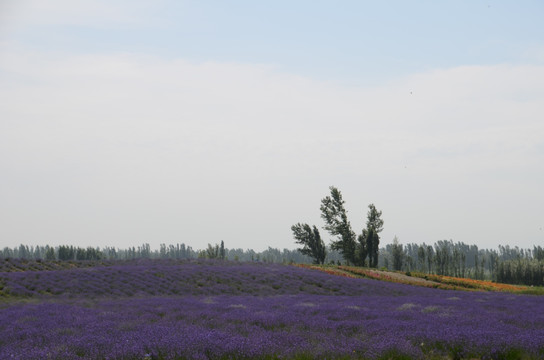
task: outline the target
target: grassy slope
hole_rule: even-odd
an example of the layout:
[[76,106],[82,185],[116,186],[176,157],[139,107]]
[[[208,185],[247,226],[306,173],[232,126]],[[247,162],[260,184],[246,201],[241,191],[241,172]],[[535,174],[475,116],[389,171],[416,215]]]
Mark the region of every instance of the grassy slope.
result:
[[531,287],[520,285],[505,284],[488,281],[421,273],[414,272],[409,275],[401,272],[395,272],[366,268],[348,266],[326,265],[297,265],[299,266],[314,269],[338,276],[357,277],[369,278],[382,281],[394,282],[416,286],[453,290],[478,291],[499,291],[523,294],[544,295],[544,287]]

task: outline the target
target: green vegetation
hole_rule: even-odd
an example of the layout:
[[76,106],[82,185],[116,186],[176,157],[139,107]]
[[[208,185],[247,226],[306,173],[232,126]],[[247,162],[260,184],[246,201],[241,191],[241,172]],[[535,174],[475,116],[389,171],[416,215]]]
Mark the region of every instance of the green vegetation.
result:
[[309,256],[314,259],[314,264],[323,264],[325,260],[326,256],[326,248],[324,243],[320,236],[319,232],[316,226],[314,224],[313,229],[307,224],[296,223],[298,224],[291,226],[295,240],[299,244],[304,246],[298,249],[302,254]]
[[[331,249],[340,252],[347,263],[362,266],[366,266],[368,257],[368,263],[370,267],[378,267],[378,256],[380,241],[379,233],[383,230],[383,221],[381,218],[382,212],[377,210],[374,204],[370,204],[367,216],[367,225],[360,235],[356,236],[347,217],[347,213],[341,191],[336,188],[332,185],[329,189],[331,194],[321,200],[321,217],[325,222],[324,229],[328,231],[334,238],[331,242]],[[298,243],[302,243],[308,246],[299,250],[303,252],[314,254],[324,254],[324,246],[321,241],[317,242],[314,240],[314,246],[309,245],[315,235],[320,236],[315,225],[311,236],[308,230],[310,227],[306,224],[297,224],[291,227]],[[316,257],[313,255],[315,259],[320,259],[320,255]],[[321,264],[323,261],[314,261]]]

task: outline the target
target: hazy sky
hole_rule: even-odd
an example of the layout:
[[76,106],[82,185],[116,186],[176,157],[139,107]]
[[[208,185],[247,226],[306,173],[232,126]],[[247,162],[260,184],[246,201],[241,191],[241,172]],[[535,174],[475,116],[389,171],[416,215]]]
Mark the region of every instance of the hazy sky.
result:
[[[21,244],[135,247],[147,241],[154,249],[161,243],[185,243],[198,249],[223,240],[228,248],[295,248],[290,227],[299,221],[323,226],[318,206],[332,184],[342,190],[352,227],[358,234],[365,224],[368,204],[373,203],[382,211],[385,225],[380,244],[390,243],[396,234],[401,243],[451,240],[492,248],[505,244],[527,247],[544,243],[544,2],[534,1],[152,1],[0,0],[0,247]],[[321,231],[327,243],[331,236]]]

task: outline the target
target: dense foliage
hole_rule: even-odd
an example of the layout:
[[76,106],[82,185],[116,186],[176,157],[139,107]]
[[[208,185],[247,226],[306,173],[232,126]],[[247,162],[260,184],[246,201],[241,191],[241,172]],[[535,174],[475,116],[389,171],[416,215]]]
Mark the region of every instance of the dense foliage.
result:
[[380,251],[382,261],[379,266],[395,270],[426,272],[432,274],[490,280],[507,283],[540,286],[544,286],[544,249],[540,246],[535,246],[531,249],[521,249],[517,247],[499,246],[499,250],[480,249],[475,245],[468,245],[464,243],[442,240],[431,245],[414,243],[405,245],[400,244],[397,239]]
[[347,211],[344,206],[345,202],[340,191],[332,185],[329,189],[331,194],[322,199],[320,208],[321,216],[325,223],[324,229],[328,231],[333,237],[330,248],[340,252],[347,263],[359,266],[366,266],[368,256],[368,266],[373,267],[378,267],[379,239],[379,234],[383,229],[384,222],[381,218],[382,212],[377,210],[374,204],[370,204],[367,216],[367,225],[360,235],[356,236],[347,217]]
[[291,227],[296,243],[303,246],[297,250],[303,254],[311,257],[316,264],[322,264],[325,262],[326,254],[326,247],[316,226],[311,227],[307,224],[297,223]]
[[[161,244],[159,249],[152,249],[148,243],[135,247],[130,247],[125,249],[112,247],[94,248],[84,248],[64,245],[53,247],[48,245],[42,246],[33,246],[23,245],[13,248],[5,247],[0,250],[0,259],[52,260],[72,261],[77,260],[123,260],[146,259],[189,259],[204,258],[216,257],[237,261],[252,261],[274,263],[312,263],[312,258],[295,250],[274,248],[270,247],[263,251],[256,251],[252,249],[226,248],[222,241],[222,246],[218,244],[214,246],[210,245],[206,249],[196,250],[185,244]],[[338,262],[343,260],[341,254],[336,251],[329,250],[326,254],[325,262]]]
[[493,293],[446,291],[373,280],[334,276],[314,270],[282,265],[201,260],[139,260],[141,261],[95,263],[95,267],[75,267],[39,270],[0,272],[1,292],[5,302],[0,308],[0,359],[269,359],[282,358],[376,359],[439,358],[536,359],[544,357],[544,303],[540,297]]

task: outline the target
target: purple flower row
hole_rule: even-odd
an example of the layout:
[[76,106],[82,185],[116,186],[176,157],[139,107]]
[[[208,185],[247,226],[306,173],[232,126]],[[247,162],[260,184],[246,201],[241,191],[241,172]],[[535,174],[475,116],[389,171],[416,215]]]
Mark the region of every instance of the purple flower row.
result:
[[[188,261],[174,264],[160,261],[150,261],[141,263],[103,267],[79,268],[49,271],[32,271],[0,273],[0,280],[4,285],[4,292],[15,297],[48,297],[52,296],[71,297],[118,297],[180,295],[218,295],[223,294],[238,295],[242,294],[271,295],[308,293],[326,295],[347,295],[364,294],[356,283],[310,270],[275,264],[243,263],[203,261],[205,262]],[[374,291],[380,291],[381,286],[375,286]]]

